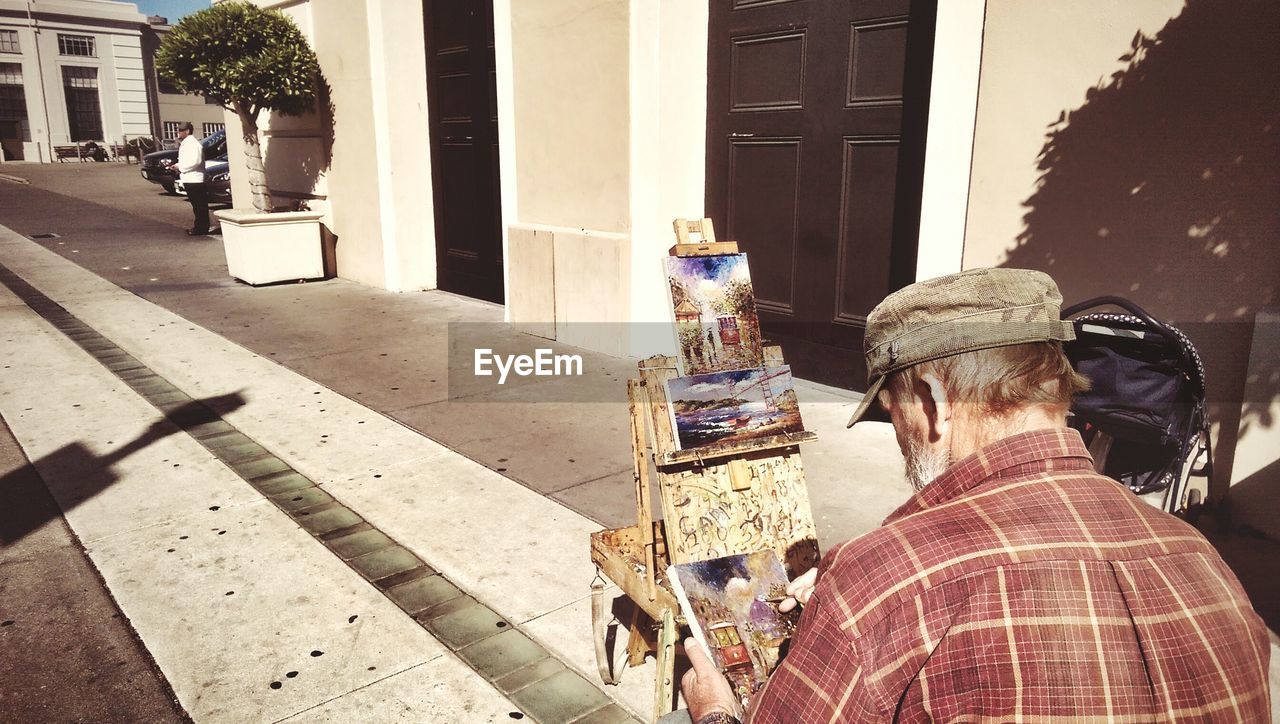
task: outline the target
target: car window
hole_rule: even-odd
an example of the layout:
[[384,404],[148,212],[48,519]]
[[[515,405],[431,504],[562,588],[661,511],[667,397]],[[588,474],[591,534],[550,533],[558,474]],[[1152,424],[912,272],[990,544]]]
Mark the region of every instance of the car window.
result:
[[225,145],[226,136],[225,131],[220,131],[207,137],[201,141],[202,144],[205,148],[210,149]]

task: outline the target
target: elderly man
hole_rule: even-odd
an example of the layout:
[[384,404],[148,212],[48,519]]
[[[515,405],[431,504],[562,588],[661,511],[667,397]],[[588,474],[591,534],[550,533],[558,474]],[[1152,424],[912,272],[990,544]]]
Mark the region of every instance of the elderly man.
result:
[[[876,530],[829,550],[817,570],[793,582],[791,592],[805,606],[787,657],[754,699],[751,722],[1042,720],[1064,718],[1110,721],[1180,720],[1265,722],[1269,716],[1267,633],[1235,577],[1212,547],[1192,527],[1142,502],[1116,482],[1095,473],[1079,435],[1064,424],[1072,394],[1088,384],[1073,371],[1060,347],[1074,332],[1060,317],[1061,297],[1053,280],[1038,271],[979,269],[911,285],[887,297],[868,317],[865,344],[871,388],[850,422],[852,427],[878,399],[892,422],[916,493]],[[681,682],[694,723],[736,722],[736,705],[727,683],[692,640],[685,642],[693,667]]]

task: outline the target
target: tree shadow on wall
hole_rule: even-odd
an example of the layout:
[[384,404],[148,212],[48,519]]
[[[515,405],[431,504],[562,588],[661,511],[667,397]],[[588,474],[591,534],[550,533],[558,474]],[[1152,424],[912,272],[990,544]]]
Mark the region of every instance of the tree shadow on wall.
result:
[[1119,59],[1127,65],[1086,92],[1086,101],[1051,124],[1037,165],[1041,173],[1036,191],[1026,201],[1025,227],[1004,265],[1045,270],[1058,281],[1068,304],[1109,293],[1129,297],[1157,317],[1178,324],[1196,344],[1207,366],[1211,418],[1220,425],[1216,474],[1209,493],[1216,499],[1226,491],[1239,429],[1274,426],[1269,404],[1279,386],[1275,355],[1256,372],[1271,391],[1254,379],[1248,399],[1243,399],[1255,313],[1262,307],[1276,305],[1280,282],[1280,143],[1280,96],[1274,88],[1280,75],[1279,4],[1269,0],[1192,0],[1154,36],[1135,35],[1130,51]]
[[[1184,330],[1200,350],[1207,370],[1211,418],[1219,427],[1210,499],[1219,500],[1227,492],[1238,442],[1247,434],[1277,425],[1270,403],[1280,395],[1280,351],[1270,330],[1260,333],[1250,368],[1255,316],[1262,307],[1276,306],[1280,283],[1280,99],[1274,87],[1280,75],[1280,4],[1269,0],[1192,0],[1152,38],[1138,33],[1121,61],[1127,65],[1086,92],[1086,101],[1051,124],[1037,165],[1041,174],[1035,192],[1025,202],[1024,230],[1007,256],[1006,266],[1042,269],[1059,281],[1067,304],[1110,293],[1127,297]],[[1272,568],[1280,547],[1275,530],[1259,531],[1256,521],[1280,502],[1280,464],[1272,463],[1231,487],[1230,498],[1199,524],[1243,582],[1255,605],[1272,627],[1280,626],[1280,595]]]

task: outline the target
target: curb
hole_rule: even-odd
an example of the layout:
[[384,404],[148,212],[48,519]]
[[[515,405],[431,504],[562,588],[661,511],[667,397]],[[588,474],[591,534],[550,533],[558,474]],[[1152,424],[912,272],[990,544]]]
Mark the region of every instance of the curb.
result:
[[9,181],[15,183],[26,185],[30,185],[30,181],[24,178],[7,174],[0,173],[0,180]]

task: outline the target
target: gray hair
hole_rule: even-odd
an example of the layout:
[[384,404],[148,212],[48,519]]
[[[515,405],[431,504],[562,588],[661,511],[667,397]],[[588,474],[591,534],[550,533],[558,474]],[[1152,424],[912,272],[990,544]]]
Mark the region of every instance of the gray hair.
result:
[[185,131],[189,133],[194,133],[194,128],[192,122],[183,122],[178,126],[178,130]]

